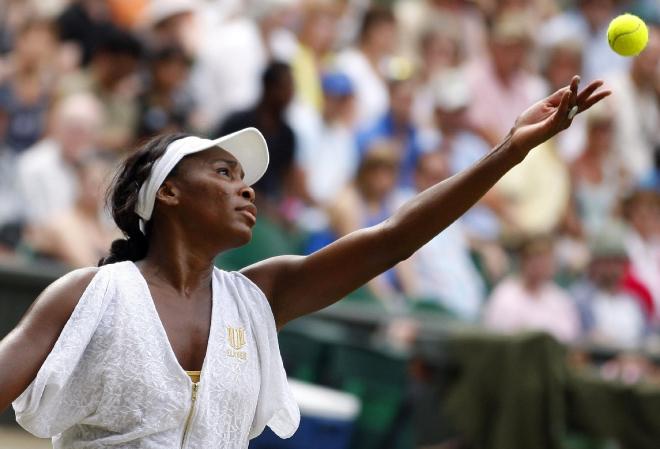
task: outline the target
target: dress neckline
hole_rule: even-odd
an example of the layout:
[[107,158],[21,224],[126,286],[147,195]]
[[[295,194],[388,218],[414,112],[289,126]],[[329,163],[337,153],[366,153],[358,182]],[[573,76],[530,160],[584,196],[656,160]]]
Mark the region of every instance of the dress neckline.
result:
[[[171,364],[177,372],[180,377],[185,378],[188,382],[193,383],[192,379],[188,373],[198,371],[186,371],[180,363],[173,348],[157,309],[147,281],[137,265],[133,261],[129,261],[129,264],[134,271],[139,279],[147,299],[147,305],[158,324],[158,331],[166,346],[169,360]],[[206,351],[199,375],[201,380],[210,356],[210,349],[213,343],[215,333],[216,300],[215,298],[217,290],[215,267],[213,270],[211,284],[211,320],[208,339],[206,347]]]

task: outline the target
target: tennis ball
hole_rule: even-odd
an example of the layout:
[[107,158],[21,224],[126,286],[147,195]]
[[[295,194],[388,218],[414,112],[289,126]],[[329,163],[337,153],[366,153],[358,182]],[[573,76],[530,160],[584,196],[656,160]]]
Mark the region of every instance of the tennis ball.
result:
[[631,14],[623,14],[613,19],[608,26],[607,35],[610,47],[618,54],[624,56],[636,56],[644,49],[648,41],[648,29],[643,20],[636,16]]

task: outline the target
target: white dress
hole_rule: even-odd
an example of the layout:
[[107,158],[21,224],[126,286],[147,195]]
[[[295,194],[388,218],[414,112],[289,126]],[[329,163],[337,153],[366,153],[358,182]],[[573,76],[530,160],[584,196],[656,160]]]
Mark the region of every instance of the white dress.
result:
[[52,437],[54,448],[81,449],[112,448],[201,448],[228,449],[247,448],[249,439],[259,435],[267,425],[282,438],[291,436],[297,429],[300,417],[299,410],[288,386],[279,350],[274,319],[268,301],[256,285],[239,273],[214,270],[211,330],[200,382],[195,385],[178,363],[158,315],[146,282],[134,263],[127,261],[101,267],[85,291],[51,352],[32,383],[13,404],[18,423],[38,437]]

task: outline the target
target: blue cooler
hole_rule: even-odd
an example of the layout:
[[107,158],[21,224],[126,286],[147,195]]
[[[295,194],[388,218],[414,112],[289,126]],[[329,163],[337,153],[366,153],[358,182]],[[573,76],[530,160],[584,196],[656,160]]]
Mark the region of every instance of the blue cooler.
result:
[[261,435],[250,442],[249,449],[340,449],[349,448],[354,424],[359,414],[361,406],[359,399],[353,395],[324,387],[289,379],[289,383],[301,412],[301,419],[300,426],[296,433],[290,439],[280,439],[268,427]]

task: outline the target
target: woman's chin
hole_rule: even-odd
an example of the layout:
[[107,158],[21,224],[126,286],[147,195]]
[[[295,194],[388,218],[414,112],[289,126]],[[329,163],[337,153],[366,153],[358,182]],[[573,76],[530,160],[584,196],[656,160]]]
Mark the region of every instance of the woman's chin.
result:
[[252,238],[252,228],[245,225],[240,227],[224,228],[222,231],[215,229],[214,234],[212,239],[222,251],[230,250],[241,247],[249,243]]
[[249,227],[245,229],[241,229],[238,233],[237,231],[234,241],[236,242],[235,247],[238,247],[243,246],[247,244],[251,241],[252,237],[252,229],[253,228]]

